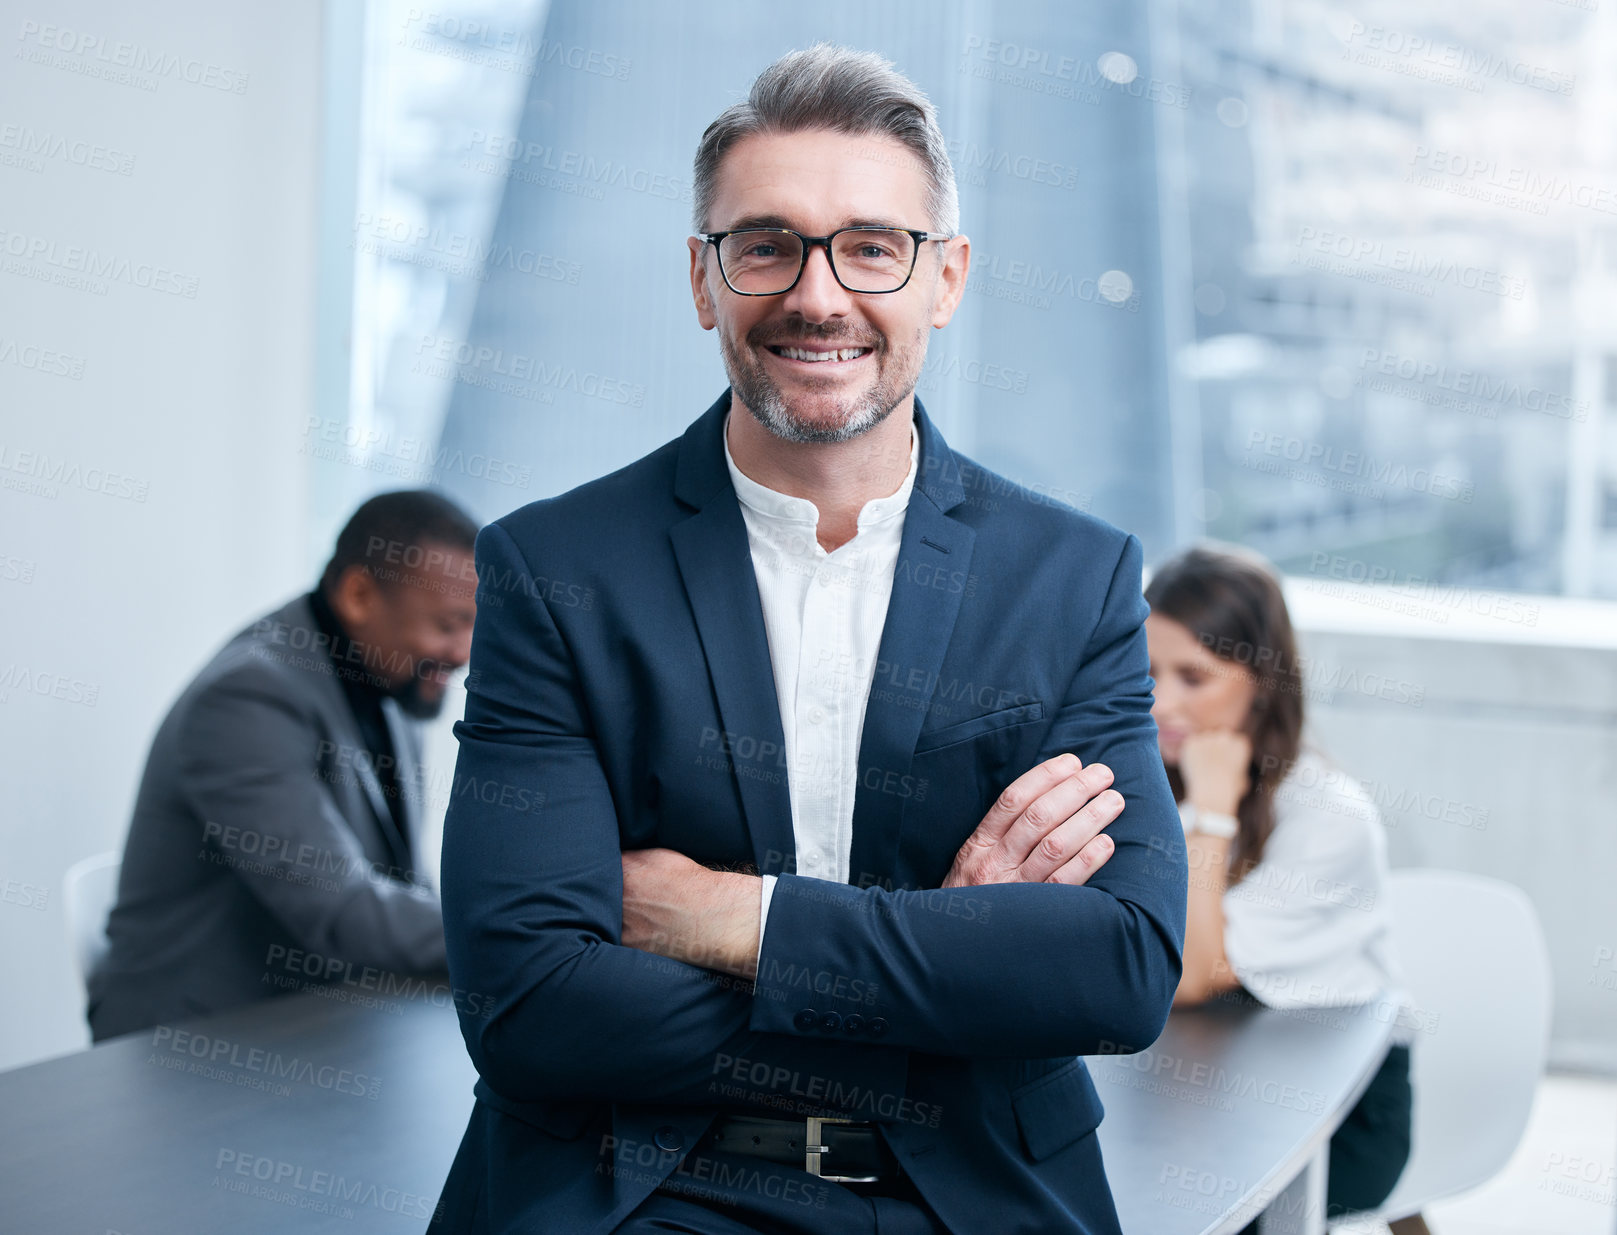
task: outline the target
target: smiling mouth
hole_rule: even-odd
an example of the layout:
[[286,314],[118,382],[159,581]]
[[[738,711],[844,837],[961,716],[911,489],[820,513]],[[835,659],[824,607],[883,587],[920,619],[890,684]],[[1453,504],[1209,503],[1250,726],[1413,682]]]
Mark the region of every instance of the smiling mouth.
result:
[[834,349],[814,350],[797,347],[777,345],[769,345],[768,350],[777,356],[806,363],[833,364],[842,363],[858,359],[869,353],[872,349],[868,347],[857,347]]

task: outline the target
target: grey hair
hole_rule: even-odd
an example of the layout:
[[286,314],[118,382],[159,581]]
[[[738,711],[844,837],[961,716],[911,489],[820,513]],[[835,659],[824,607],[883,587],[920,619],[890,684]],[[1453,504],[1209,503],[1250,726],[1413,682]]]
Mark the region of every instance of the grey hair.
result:
[[753,82],[746,100],[729,106],[706,128],[695,156],[693,183],[693,229],[705,233],[723,158],[740,139],[762,133],[791,133],[811,129],[829,129],[856,136],[872,134],[895,139],[914,152],[927,176],[928,229],[953,235],[959,228],[958,193],[953,169],[933,106],[923,91],[880,55],[823,43],[789,53],[768,66]]

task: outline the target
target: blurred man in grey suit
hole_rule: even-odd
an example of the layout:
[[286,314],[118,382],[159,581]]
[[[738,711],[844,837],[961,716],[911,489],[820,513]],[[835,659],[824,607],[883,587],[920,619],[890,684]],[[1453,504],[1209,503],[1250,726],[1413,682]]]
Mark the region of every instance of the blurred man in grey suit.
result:
[[108,930],[109,950],[90,975],[88,1017],[96,1040],[314,985],[345,986],[368,998],[421,990],[446,972],[439,900],[415,873],[415,847],[423,807],[417,718],[433,717],[442,706],[449,673],[468,660],[476,583],[471,550],[478,526],[454,504],[427,490],[382,494],[362,504],[344,529],[318,587],[237,633],[184,690],[157,731],[141,781]]

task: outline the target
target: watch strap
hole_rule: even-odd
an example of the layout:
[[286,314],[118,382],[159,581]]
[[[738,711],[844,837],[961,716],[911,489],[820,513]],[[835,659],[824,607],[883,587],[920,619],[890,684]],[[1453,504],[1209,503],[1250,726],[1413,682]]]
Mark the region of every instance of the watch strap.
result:
[[1192,804],[1186,803],[1180,807],[1182,825],[1187,836],[1194,832],[1226,839],[1234,838],[1239,832],[1239,821],[1232,815],[1200,810]]

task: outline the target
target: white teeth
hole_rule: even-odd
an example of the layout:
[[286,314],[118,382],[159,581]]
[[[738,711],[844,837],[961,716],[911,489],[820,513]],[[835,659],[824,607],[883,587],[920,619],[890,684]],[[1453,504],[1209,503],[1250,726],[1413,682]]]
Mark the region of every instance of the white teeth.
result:
[[836,360],[843,361],[857,358],[869,349],[862,348],[848,348],[825,352],[811,351],[787,347],[781,347],[778,352],[785,357],[810,362],[822,362]]

